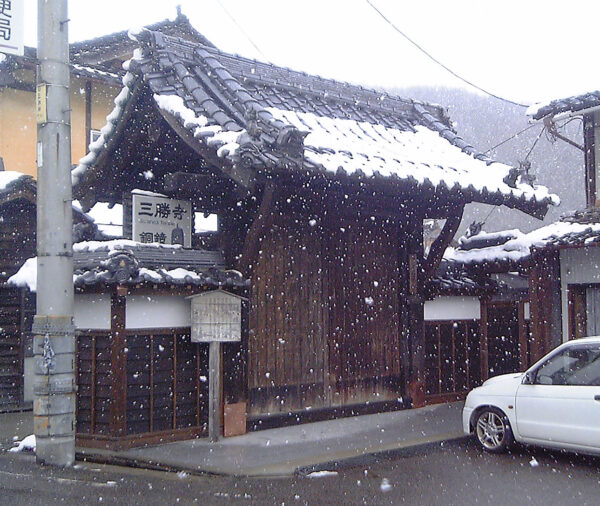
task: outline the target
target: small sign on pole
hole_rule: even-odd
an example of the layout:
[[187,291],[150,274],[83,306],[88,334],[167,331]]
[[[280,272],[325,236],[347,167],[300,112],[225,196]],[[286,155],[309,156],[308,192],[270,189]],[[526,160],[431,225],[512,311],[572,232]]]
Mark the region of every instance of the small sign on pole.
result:
[[24,4],[25,0],[5,0],[0,2],[0,52],[20,56],[24,56]]
[[47,85],[44,83],[36,85],[36,120],[38,124],[47,123]]

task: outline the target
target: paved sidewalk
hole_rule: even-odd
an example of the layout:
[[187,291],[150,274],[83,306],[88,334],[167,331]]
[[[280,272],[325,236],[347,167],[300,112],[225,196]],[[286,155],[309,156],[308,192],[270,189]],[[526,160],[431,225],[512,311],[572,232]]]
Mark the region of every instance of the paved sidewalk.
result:
[[23,439],[27,436],[33,433],[33,414],[31,410],[26,411],[6,412],[0,413],[0,450],[10,448],[14,446],[14,441]]
[[216,443],[211,443],[206,439],[196,439],[116,452],[96,449],[80,449],[77,458],[140,467],[160,468],[193,473],[208,473],[243,476],[275,476],[290,475],[301,470],[323,468],[330,464],[367,455],[419,446],[463,437],[461,422],[462,401],[415,409],[353,417],[253,432],[240,436],[223,439]]

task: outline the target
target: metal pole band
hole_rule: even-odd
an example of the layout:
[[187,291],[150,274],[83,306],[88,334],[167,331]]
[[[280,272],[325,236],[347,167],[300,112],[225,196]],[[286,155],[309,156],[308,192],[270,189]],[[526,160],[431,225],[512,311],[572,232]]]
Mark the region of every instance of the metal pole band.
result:
[[55,316],[35,315],[32,327],[32,334],[37,335],[61,336],[74,335],[75,331],[75,327],[73,323],[73,318],[69,316]]

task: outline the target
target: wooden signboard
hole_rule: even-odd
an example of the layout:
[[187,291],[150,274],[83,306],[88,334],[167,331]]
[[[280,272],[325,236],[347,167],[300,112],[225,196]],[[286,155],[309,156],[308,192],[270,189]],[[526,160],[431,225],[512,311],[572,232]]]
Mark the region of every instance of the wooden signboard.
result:
[[241,338],[241,305],[242,297],[220,290],[215,290],[190,297],[191,301],[191,342],[239,342]]

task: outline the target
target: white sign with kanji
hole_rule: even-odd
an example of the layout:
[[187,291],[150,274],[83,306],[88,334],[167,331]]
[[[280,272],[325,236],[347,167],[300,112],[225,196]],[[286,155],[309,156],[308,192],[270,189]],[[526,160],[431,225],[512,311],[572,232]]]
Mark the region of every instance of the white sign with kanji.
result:
[[24,52],[24,6],[25,0],[0,0],[0,53],[3,53],[23,56]]
[[191,248],[192,220],[192,207],[189,201],[170,199],[165,197],[142,193],[132,193],[132,239],[142,243],[175,244],[179,244],[186,248]]

